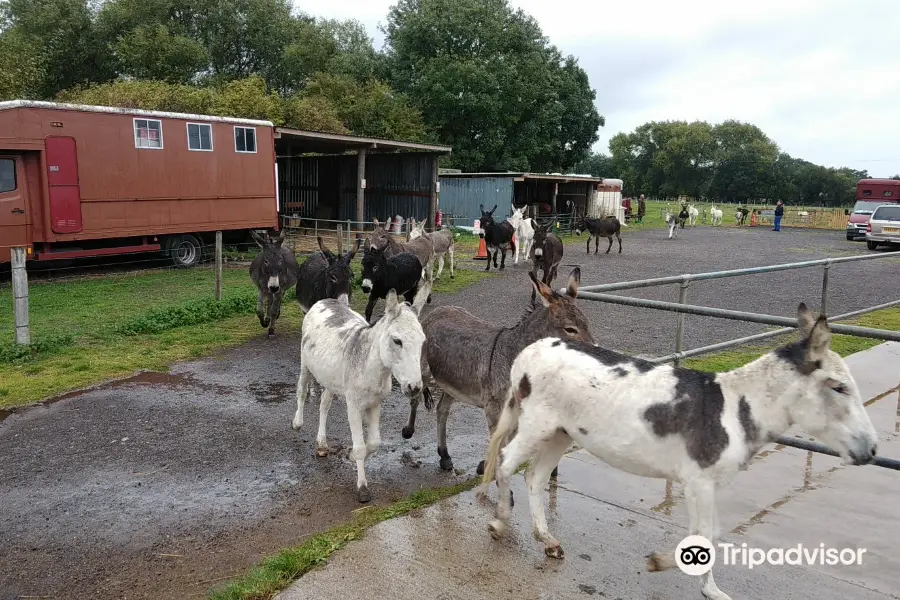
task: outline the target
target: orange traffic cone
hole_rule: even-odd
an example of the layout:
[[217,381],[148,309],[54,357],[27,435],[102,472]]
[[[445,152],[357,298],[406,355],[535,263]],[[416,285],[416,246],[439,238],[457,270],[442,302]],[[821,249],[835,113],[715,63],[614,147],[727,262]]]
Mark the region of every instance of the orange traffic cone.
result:
[[488,260],[488,256],[485,241],[483,237],[479,237],[479,243],[478,254],[472,259],[476,260]]

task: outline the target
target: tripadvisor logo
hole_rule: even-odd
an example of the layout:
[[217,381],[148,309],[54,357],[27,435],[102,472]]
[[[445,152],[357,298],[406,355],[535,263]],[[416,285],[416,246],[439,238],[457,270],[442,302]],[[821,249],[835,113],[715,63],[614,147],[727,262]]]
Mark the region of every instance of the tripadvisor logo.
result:
[[[740,565],[751,569],[765,564],[798,566],[803,565],[826,565],[830,566],[843,565],[861,565],[863,557],[867,550],[863,548],[828,548],[824,545],[806,547],[801,544],[788,548],[772,548],[768,550],[750,547],[745,542],[739,546],[729,543],[718,544],[722,565]],[[696,576],[707,574],[716,562],[717,554],[716,548],[707,538],[697,535],[691,535],[682,540],[675,549],[676,564],[686,574]]]

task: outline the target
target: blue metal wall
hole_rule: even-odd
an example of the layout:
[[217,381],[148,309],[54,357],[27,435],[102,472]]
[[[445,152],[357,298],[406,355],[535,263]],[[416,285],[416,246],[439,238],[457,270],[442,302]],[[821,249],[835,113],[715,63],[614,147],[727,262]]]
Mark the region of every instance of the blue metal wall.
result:
[[481,218],[480,205],[484,205],[486,211],[497,205],[495,216],[504,218],[510,214],[514,193],[514,181],[512,177],[482,177],[474,178],[440,177],[440,184],[439,207],[445,217],[458,219],[457,224],[464,224],[471,226],[471,221]]

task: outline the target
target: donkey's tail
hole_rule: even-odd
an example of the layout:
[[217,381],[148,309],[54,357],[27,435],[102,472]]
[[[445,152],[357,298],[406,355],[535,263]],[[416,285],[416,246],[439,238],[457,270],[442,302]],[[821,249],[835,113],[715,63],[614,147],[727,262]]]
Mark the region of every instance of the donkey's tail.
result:
[[485,465],[482,483],[482,492],[486,492],[487,488],[495,478],[501,446],[510,434],[517,427],[521,410],[518,399],[514,396],[514,390],[511,386],[496,428],[489,442],[485,460]]

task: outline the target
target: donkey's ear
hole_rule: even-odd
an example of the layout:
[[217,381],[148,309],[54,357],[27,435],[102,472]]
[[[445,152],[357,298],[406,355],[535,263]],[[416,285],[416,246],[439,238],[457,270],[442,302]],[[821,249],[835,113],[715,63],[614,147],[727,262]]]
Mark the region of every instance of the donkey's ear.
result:
[[537,279],[533,271],[528,273],[538,297],[540,298],[542,304],[546,307],[550,306],[553,295],[553,291],[545,284]]
[[820,316],[816,321],[808,337],[807,358],[810,362],[823,359],[829,346],[831,338],[831,331],[825,316]]
[[353,260],[359,249],[362,242],[362,238],[357,237],[355,246],[345,255],[345,262],[349,264]]
[[274,242],[275,245],[280,247],[284,241],[285,239],[286,234],[286,230],[282,229],[278,237]]
[[798,306],[797,313],[798,323],[800,332],[803,337],[809,336],[815,324],[815,319],[805,303],[801,302]]
[[376,216],[372,218],[373,225],[374,225],[376,229],[380,226],[380,223]]
[[490,214],[493,215],[493,214],[496,210],[497,209],[497,205],[496,205],[491,209]]
[[250,232],[251,236],[254,240],[261,248],[265,248],[267,244],[265,239],[256,232],[251,230]]
[[575,298],[577,295],[578,288],[580,284],[580,267],[575,267],[568,278],[567,287],[566,293],[571,297]]
[[397,314],[400,312],[401,308],[396,290],[392,288],[388,293],[386,297],[386,301],[385,316],[391,315],[392,316]]
[[483,204],[480,204],[479,206],[482,214],[485,213],[484,207]]

